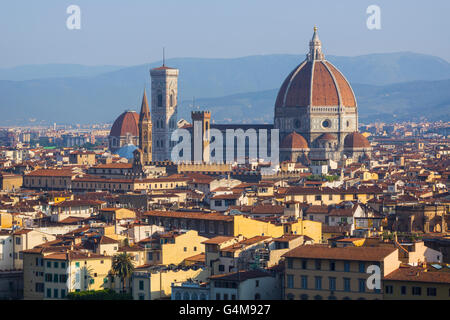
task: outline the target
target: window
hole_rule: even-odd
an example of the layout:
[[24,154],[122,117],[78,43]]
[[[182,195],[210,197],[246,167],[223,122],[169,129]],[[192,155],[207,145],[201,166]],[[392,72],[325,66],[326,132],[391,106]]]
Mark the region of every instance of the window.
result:
[[287,287],[292,289],[294,286],[294,276],[292,275],[287,275]]
[[67,280],[67,275],[63,274],[61,275],[59,275],[59,282],[61,283],[65,283]]
[[49,261],[48,260],[46,264],[47,268],[51,268],[51,262]]
[[385,289],[386,294],[393,294],[393,286],[391,285],[387,285],[386,284]]
[[359,272],[361,273],[365,273],[365,263],[363,262],[359,262]]
[[321,290],[322,288],[322,277],[315,277],[315,284],[316,290]]
[[49,298],[51,298],[51,289],[47,289],[46,293],[46,297]]
[[321,260],[316,260],[315,262],[315,266],[316,270],[321,270]]
[[336,278],[332,277],[330,277],[329,280],[329,290],[331,291],[335,291],[336,289]]
[[38,292],[44,292],[44,283],[36,283],[35,286],[35,291]]
[[58,298],[59,289],[58,291],[58,289],[54,289],[54,298]]
[[53,282],[57,283],[59,278],[58,274],[54,274],[53,277]]
[[406,286],[401,286],[401,295],[406,295]]
[[220,264],[222,265],[219,265],[219,271],[223,272],[225,270],[224,265]]
[[[231,300],[236,300],[236,295],[233,294],[231,297]],[[204,298],[203,300],[205,300]]]
[[259,280],[256,280],[255,283],[255,287],[259,287]]
[[412,287],[412,295],[421,295],[421,287]]
[[224,294],[223,299],[224,300],[228,300],[228,294]]
[[64,269],[66,268],[66,263],[65,262],[61,262],[61,268]]
[[16,244],[19,245],[21,244],[21,238],[20,237],[16,237]]
[[187,250],[187,247],[184,247],[184,252],[188,251]]
[[307,260],[302,260],[302,269],[307,269]]
[[344,271],[346,272],[350,272],[350,263],[348,262],[344,262]]
[[80,262],[76,262],[75,265],[75,267],[79,268],[80,266]]
[[302,289],[306,289],[308,288],[307,281],[307,276],[301,276],[301,287]]
[[350,279],[348,278],[344,278],[344,291],[349,292],[350,292]]
[[358,279],[359,287],[359,292],[363,293],[364,291],[365,293],[365,281],[366,283],[365,279]]
[[58,262],[54,262],[54,268],[58,268],[59,266]]
[[330,271],[335,271],[335,263],[336,262],[332,261],[330,263]]
[[162,98],[162,94],[159,90],[158,92],[157,99],[157,103],[158,107],[162,107],[162,100],[163,102]]
[[221,300],[220,297],[220,293],[216,293],[216,300]]
[[292,269],[293,267],[293,259],[287,259],[287,265],[288,269]]
[[52,274],[45,274],[45,282],[52,282]]
[[427,288],[427,296],[436,296],[436,290],[437,292],[436,288]]
[[144,282],[145,281],[141,280],[139,282],[139,290],[144,290]]

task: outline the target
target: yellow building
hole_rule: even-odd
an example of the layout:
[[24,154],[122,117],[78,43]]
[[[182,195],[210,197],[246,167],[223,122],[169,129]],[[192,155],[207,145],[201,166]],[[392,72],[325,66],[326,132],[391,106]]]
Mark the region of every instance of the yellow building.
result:
[[157,270],[152,272],[144,268],[137,268],[133,274],[132,279],[132,294],[134,300],[153,300],[166,299],[170,298],[172,291],[172,284],[186,281],[189,279],[194,279],[200,281],[206,281],[209,275],[209,274],[206,270],[201,268],[197,269],[190,268],[171,270]]
[[383,280],[384,288],[384,293],[383,298],[386,300],[450,300],[450,270],[447,265],[439,264],[423,264],[415,267],[407,265],[402,266],[398,269],[385,276]]
[[86,165],[90,166],[95,165],[96,161],[94,152],[84,151],[74,151],[69,154],[69,162],[72,164],[82,165]]
[[194,230],[190,230],[184,233],[172,231],[163,233],[157,233],[152,237],[141,241],[139,244],[145,246],[147,257],[146,263],[150,265],[168,265],[173,264],[177,265],[183,262],[185,259],[205,252],[203,241],[207,240],[207,238],[198,235],[198,232]]
[[23,177],[20,175],[8,174],[4,173],[0,173],[0,190],[10,191],[15,190],[17,190],[21,188],[23,183]]
[[[382,299],[381,280],[383,276],[390,273],[399,267],[398,250],[391,247],[356,247],[334,248],[318,245],[308,245],[297,247],[282,256],[285,257],[285,299],[294,300],[317,300]],[[372,289],[366,284],[371,273],[367,273],[368,267],[374,265],[380,268],[379,288]]]
[[11,213],[1,212],[0,213],[0,229],[8,229],[12,228],[13,222],[13,218]]
[[289,222],[276,224],[248,218],[241,215],[224,215],[216,213],[192,212],[164,211],[149,211],[144,214],[147,223],[165,226],[198,231],[200,235],[204,235],[208,237],[217,236],[235,236],[242,235],[247,238],[258,236],[280,237],[284,234],[291,234],[304,235],[313,239],[315,243],[320,243],[322,235],[322,224],[319,222],[300,219],[294,222]]
[[67,248],[57,247],[43,247],[23,251],[24,261],[24,299],[64,299],[69,292],[92,290],[100,290],[108,288],[108,275],[111,269],[111,257],[84,251],[74,251]]
[[128,209],[122,208],[104,208],[99,211],[99,214],[105,222],[115,222],[119,220],[126,219],[135,219],[137,214],[133,211]]

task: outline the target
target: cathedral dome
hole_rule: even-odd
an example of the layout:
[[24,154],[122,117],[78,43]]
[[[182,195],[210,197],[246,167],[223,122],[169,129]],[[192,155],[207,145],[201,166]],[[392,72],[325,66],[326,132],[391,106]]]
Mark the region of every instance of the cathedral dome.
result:
[[344,140],[344,148],[369,148],[371,147],[370,142],[367,140],[368,139],[358,132],[354,132],[347,135]]
[[110,132],[110,136],[118,137],[130,135],[131,136],[139,136],[138,124],[139,120],[139,116],[137,112],[133,111],[126,111],[117,118],[113,124]]
[[315,28],[313,37],[310,43],[310,50],[306,60],[294,69],[288,76],[283,83],[279,91],[276,99],[275,108],[288,107],[306,107],[310,106],[325,107],[337,106],[354,107],[358,106],[352,89],[347,80],[337,68],[325,59],[321,49],[321,43],[317,34],[317,28]]
[[289,150],[296,149],[308,149],[308,144],[305,138],[301,135],[294,131],[286,136],[282,141],[280,147],[280,149],[291,149]]

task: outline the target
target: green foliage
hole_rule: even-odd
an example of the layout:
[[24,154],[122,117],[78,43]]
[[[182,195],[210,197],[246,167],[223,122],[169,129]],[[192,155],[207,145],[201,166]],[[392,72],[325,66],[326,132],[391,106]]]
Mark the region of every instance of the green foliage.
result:
[[68,293],[67,298],[69,300],[133,300],[132,295],[128,293],[117,293],[113,290],[109,289],[93,291],[88,291],[72,292]]
[[329,182],[335,181],[339,180],[340,177],[336,175],[320,175],[312,174],[305,178],[309,181],[325,181],[325,180]]
[[124,252],[120,253],[113,256],[112,266],[112,270],[111,271],[112,275],[118,276],[122,281],[123,289],[124,292],[125,290],[125,281],[130,278],[134,270],[134,266],[131,255]]

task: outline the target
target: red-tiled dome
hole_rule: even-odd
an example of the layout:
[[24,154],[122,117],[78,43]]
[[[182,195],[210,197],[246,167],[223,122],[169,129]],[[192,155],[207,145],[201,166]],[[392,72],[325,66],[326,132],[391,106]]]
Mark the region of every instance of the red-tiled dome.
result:
[[344,148],[369,148],[371,147],[370,142],[367,140],[368,139],[358,132],[354,132],[347,135],[344,140]]
[[308,144],[305,138],[301,135],[296,132],[293,132],[289,134],[282,140],[280,147],[280,148],[285,149],[306,149],[308,148]]
[[324,141],[322,140],[328,141],[332,141],[337,140],[337,136],[333,134],[327,133],[325,133],[320,136],[319,136],[318,140]]
[[138,128],[139,116],[137,112],[133,111],[126,111],[117,118],[113,124],[110,132],[110,136],[120,137],[121,136],[125,136],[128,134],[132,136],[138,136],[139,134]]
[[278,93],[275,105],[276,108],[282,107],[335,106],[356,107],[356,100],[353,92],[348,82],[339,70],[326,60],[321,50],[321,43],[317,34],[317,28],[315,28],[313,38],[310,43],[310,52],[307,56],[307,59],[294,69],[284,81]]

